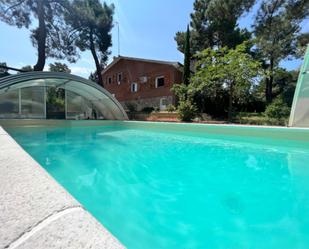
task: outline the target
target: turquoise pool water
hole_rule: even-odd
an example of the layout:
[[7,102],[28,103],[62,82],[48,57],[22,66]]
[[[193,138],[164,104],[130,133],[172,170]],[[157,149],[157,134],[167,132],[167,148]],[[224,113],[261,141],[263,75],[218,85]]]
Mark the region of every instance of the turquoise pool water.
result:
[[224,135],[209,133],[166,131],[159,129],[126,127],[125,125],[108,126],[48,128],[12,128],[7,130],[26,151],[35,159],[129,249],[191,248],[230,249],[302,249],[309,248],[309,141],[284,140],[260,137]]

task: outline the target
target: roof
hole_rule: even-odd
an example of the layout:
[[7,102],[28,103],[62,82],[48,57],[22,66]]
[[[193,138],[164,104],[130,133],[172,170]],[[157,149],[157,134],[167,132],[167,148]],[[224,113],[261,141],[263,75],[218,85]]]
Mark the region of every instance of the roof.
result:
[[142,62],[155,63],[169,65],[174,67],[178,70],[181,71],[181,70],[183,66],[181,63],[174,61],[168,61],[156,60],[140,58],[133,57],[119,56],[118,57],[114,57],[114,60],[108,65],[107,66],[102,72],[103,74],[116,64],[118,62],[123,59],[124,60],[140,61]]

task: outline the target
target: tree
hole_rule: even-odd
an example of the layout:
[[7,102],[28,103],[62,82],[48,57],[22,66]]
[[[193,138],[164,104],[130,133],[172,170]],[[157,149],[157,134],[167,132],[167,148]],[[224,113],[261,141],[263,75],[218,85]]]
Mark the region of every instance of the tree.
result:
[[70,12],[69,7],[69,0],[0,0],[0,19],[10,25],[16,26],[19,28],[26,27],[28,30],[33,23],[38,23],[38,27],[32,30],[31,31],[31,39],[34,46],[37,47],[38,56],[37,61],[33,68],[36,71],[42,71],[45,65],[46,57],[50,57],[59,59],[63,59],[65,58],[71,62],[76,61],[76,48],[69,39],[67,26],[64,21],[64,13]]
[[23,72],[29,72],[34,71],[33,67],[31,65],[27,65],[25,66],[24,66],[21,68],[19,69]]
[[190,99],[188,99],[180,101],[179,105],[177,109],[179,116],[181,120],[187,122],[191,122],[196,116],[198,111],[195,105]]
[[103,81],[101,73],[110,53],[109,49],[112,44],[111,41],[111,30],[113,26],[113,21],[114,5],[108,5],[105,3],[101,4],[99,0],[74,0],[72,4],[72,11],[68,14],[66,19],[68,24],[70,24],[73,29],[72,33],[74,36],[75,43],[79,48],[82,51],[90,50],[94,60],[98,74],[98,82],[103,86]]
[[96,83],[98,83],[98,76],[97,71],[92,72],[94,73],[91,72],[88,78],[90,80]]
[[50,63],[49,66],[49,71],[54,72],[60,72],[71,73],[71,71],[68,66],[64,63],[54,62],[56,63]]
[[238,103],[245,102],[253,86],[256,82],[259,71],[260,65],[248,52],[248,43],[240,44],[234,49],[229,49],[226,47],[214,50],[208,48],[197,55],[197,71],[195,75],[191,80],[191,91],[195,91],[195,93],[201,93],[206,95],[210,98],[214,98],[218,95],[223,94],[227,92],[229,98],[228,103],[228,117],[230,121],[232,120],[233,104]]
[[[279,67],[274,70],[273,79],[272,95],[273,99],[277,98],[278,96],[282,96],[281,97],[288,106],[291,107],[297,82],[299,71],[295,70],[291,71]],[[260,82],[255,89],[254,93],[254,96],[260,100],[265,100],[265,92],[266,80],[264,77]]]
[[[62,88],[52,87],[48,87],[47,90],[46,99],[47,97],[47,101],[46,103],[49,108],[49,110],[53,110],[55,112],[62,112],[65,108],[65,90]],[[60,72],[71,73],[71,71],[68,66],[64,63],[54,62],[56,63],[50,63],[49,66],[49,71],[54,72]]]
[[190,43],[190,34],[189,25],[187,26],[186,39],[185,45],[184,58],[184,62],[183,79],[183,83],[187,85],[189,84],[190,78],[190,72],[191,74],[190,66],[191,60]]
[[[230,48],[234,48],[237,45],[250,38],[250,33],[245,29],[239,29],[237,22],[240,16],[241,16],[251,8],[255,1],[256,0],[219,0],[215,1],[209,0],[195,0],[194,5],[194,11],[191,15],[191,54],[194,54],[207,48],[222,47],[226,46]],[[178,48],[181,52],[184,52],[185,44],[185,32],[177,32],[175,38]]]
[[300,24],[308,14],[309,10],[309,0],[264,0],[261,5],[256,18],[254,27],[254,31],[256,38],[256,43],[257,49],[264,63],[266,78],[265,94],[267,104],[271,103],[273,96],[273,89],[274,75],[276,68],[278,68],[280,62],[284,59],[294,57],[298,55],[300,40],[306,38],[300,33],[301,29]]
[[0,78],[3,77],[11,75],[8,73],[8,69],[6,68],[7,66],[8,65],[4,62],[0,62]]
[[[191,54],[195,54],[197,51],[201,51],[206,48],[213,46],[212,35],[211,29],[209,27],[209,21],[205,14],[210,0],[196,0],[193,6],[195,11],[191,15],[191,20],[190,24],[191,28],[191,37],[190,41],[191,49]],[[185,48],[185,41],[186,36],[185,32],[180,31],[176,33],[175,39],[177,43],[179,51],[184,52]]]
[[296,57],[303,57],[305,54],[305,52],[309,43],[309,32],[305,33],[303,33],[298,36],[297,39],[297,47],[298,51],[297,52]]
[[191,84],[185,85],[187,84],[174,84],[172,90],[175,94],[178,99],[178,102],[177,111],[181,120],[187,122],[189,122],[193,120],[196,116],[198,112],[198,108],[197,108],[193,98],[195,92],[196,91],[192,90],[192,86]]
[[291,107],[297,82],[299,71],[294,70],[292,71],[286,71],[288,70],[282,68],[278,68],[275,72],[274,74],[273,95],[274,98],[281,96],[282,100],[289,106],[287,107]]
[[274,99],[274,101],[269,105],[268,105],[265,111],[265,115],[268,119],[268,123],[269,122],[274,125],[285,125],[287,124],[287,120],[290,114],[290,109],[287,104],[281,96],[279,96]]

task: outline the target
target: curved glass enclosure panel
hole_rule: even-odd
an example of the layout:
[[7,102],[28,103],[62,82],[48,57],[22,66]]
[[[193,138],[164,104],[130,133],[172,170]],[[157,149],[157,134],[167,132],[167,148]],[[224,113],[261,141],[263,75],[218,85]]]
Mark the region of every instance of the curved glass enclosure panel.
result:
[[29,87],[21,88],[20,91],[20,96],[21,114],[21,118],[45,118],[45,91],[44,87],[40,86],[35,86],[37,87]]
[[30,72],[7,77],[0,79],[0,118],[19,118],[48,119],[97,119],[120,120],[128,120],[127,115],[118,101],[102,87],[90,81],[74,75],[64,73],[42,72]]
[[308,45],[307,50],[304,58],[304,62],[300,71],[294,96],[291,112],[289,123],[289,126],[296,127],[309,127],[309,47]]
[[93,103],[85,98],[75,93],[70,91],[66,91],[66,104],[67,102],[66,109],[66,118],[69,119],[77,119],[75,120],[82,119],[104,119],[104,116],[100,109],[96,108]]
[[1,93],[0,96],[0,118],[17,118],[19,115],[19,90],[17,89]]

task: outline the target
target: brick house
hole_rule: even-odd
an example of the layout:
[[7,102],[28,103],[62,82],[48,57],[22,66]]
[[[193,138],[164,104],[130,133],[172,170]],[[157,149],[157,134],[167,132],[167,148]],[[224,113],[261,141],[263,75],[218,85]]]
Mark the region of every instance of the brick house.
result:
[[133,104],[137,110],[141,110],[146,107],[156,107],[164,110],[168,104],[175,104],[175,97],[171,90],[173,84],[182,82],[182,66],[179,62],[174,62],[151,60],[136,58],[119,56],[114,58],[113,62],[108,65],[102,72],[104,88],[114,95],[119,102],[123,105],[126,110],[128,106]]

